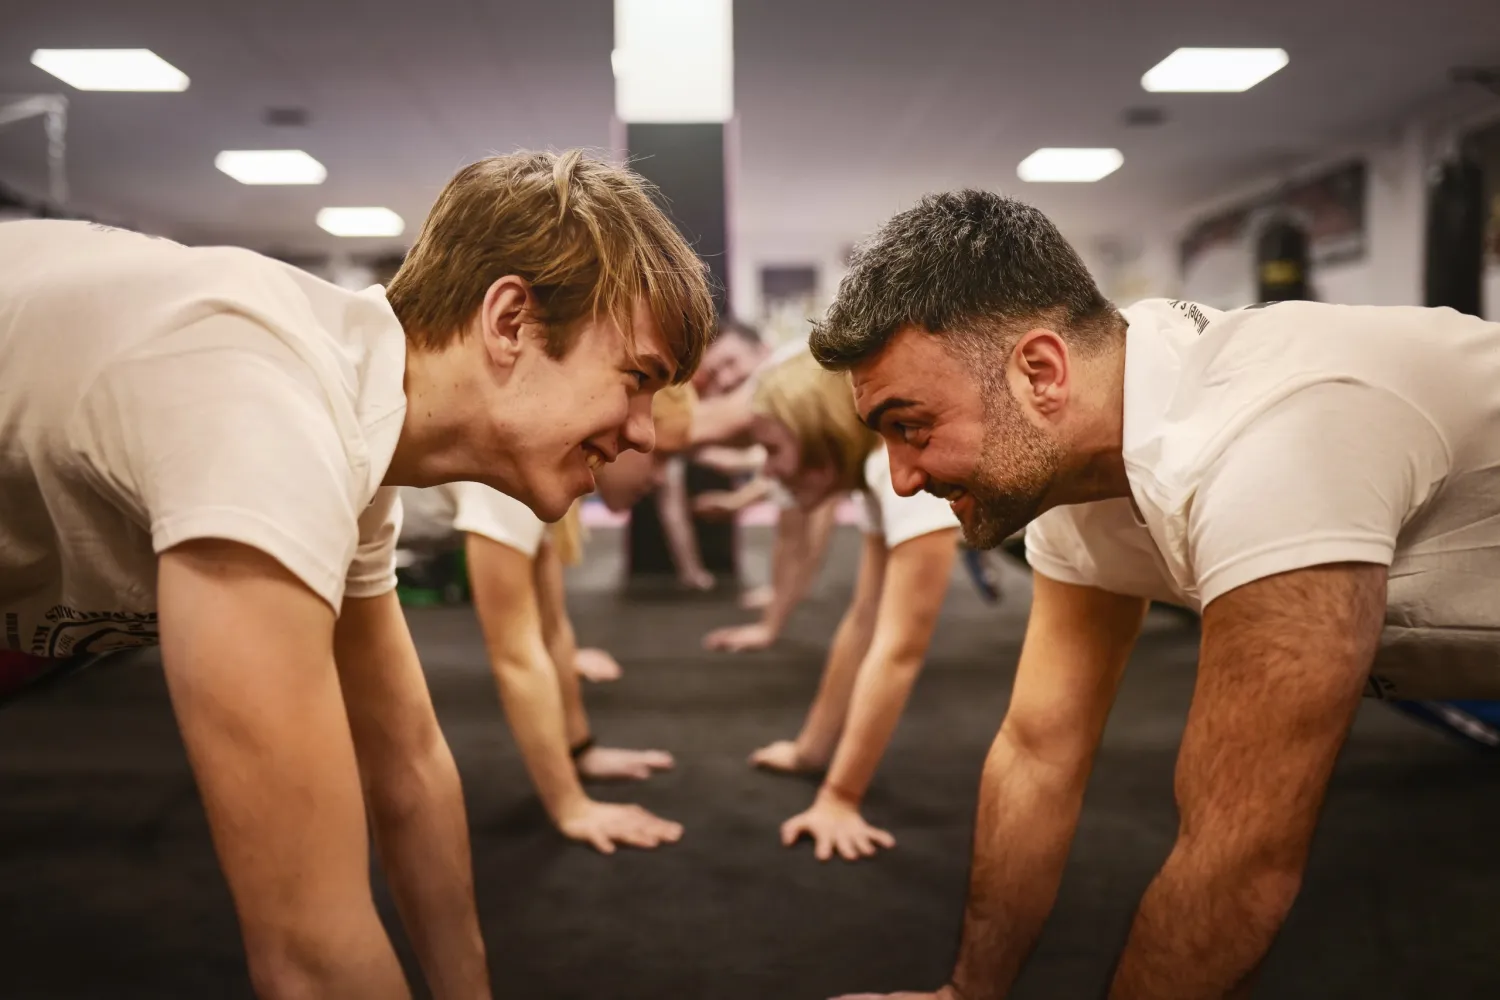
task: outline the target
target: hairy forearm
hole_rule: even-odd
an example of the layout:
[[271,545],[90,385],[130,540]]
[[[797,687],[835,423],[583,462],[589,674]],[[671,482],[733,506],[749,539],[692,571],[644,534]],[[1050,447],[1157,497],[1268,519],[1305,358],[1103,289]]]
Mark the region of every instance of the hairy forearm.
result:
[[987,758],[982,777],[969,891],[961,947],[952,983],[965,1000],[999,1000],[1006,995],[1036,943],[1055,899],[1081,809],[1087,767],[1042,763],[1016,749],[1002,729]]
[[447,743],[440,738],[423,759],[410,761],[403,774],[384,784],[377,781],[370,790],[369,805],[375,842],[400,912],[435,998],[486,998],[491,996],[485,954],[476,914],[467,823],[459,776]]
[[797,741],[804,754],[813,761],[823,762],[829,760],[839,742],[862,661],[869,647],[874,628],[873,616],[870,612],[859,609],[850,609],[841,621],[829,650],[828,659],[814,700]]
[[859,668],[853,692],[849,716],[825,782],[825,788],[852,804],[858,804],[864,797],[899,721],[922,664],[920,655],[885,655],[877,647]]
[[550,660],[539,645],[527,655],[494,655],[494,670],[504,710],[528,772],[549,816],[556,822],[571,808],[584,800],[585,796],[569,751],[558,678]]
[[1112,1000],[1139,1000],[1167,996],[1189,1000],[1247,995],[1255,973],[1294,901],[1300,881],[1299,872],[1221,856],[1223,852],[1197,849],[1180,841],[1142,900],[1109,994]]

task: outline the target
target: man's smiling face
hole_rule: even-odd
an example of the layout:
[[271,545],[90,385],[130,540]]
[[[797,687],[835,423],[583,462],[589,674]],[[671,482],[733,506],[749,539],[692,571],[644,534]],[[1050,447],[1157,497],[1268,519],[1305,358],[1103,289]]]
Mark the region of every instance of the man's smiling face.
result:
[[1061,457],[1055,443],[1027,417],[1007,384],[1008,353],[984,360],[967,357],[945,338],[911,326],[899,330],[876,355],[851,369],[856,407],[862,420],[878,432],[887,445],[893,484],[899,495],[911,495],[922,489],[949,500],[970,545],[992,549],[1040,513]]

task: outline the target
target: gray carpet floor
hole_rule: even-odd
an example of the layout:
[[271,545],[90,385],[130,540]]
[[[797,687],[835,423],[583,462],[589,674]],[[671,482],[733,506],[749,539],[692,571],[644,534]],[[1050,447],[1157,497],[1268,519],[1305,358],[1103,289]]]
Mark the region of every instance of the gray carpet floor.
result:
[[[984,752],[1004,712],[1029,596],[1025,572],[1009,568],[1000,607],[982,605],[965,578],[956,575],[924,675],[868,799],[867,815],[898,837],[898,849],[871,862],[818,864],[806,845],[789,852],[776,841],[779,823],[809,804],[814,784],[750,771],[744,757],[759,744],[794,735],[815,686],[823,652],[851,585],[858,538],[842,529],[829,568],[775,650],[735,657],[702,653],[698,640],[708,628],[745,619],[730,597],[620,596],[618,534],[598,531],[569,597],[581,640],[613,650],[627,669],[623,681],[586,689],[597,735],[608,744],[671,749],[679,768],[644,785],[595,787],[600,798],[639,802],[686,825],[685,841],[665,850],[603,858],[552,833],[529,786],[495,698],[472,613],[463,607],[410,613],[441,719],[465,781],[481,915],[499,998],[581,1000],[816,1000],[855,989],[935,988],[953,960],[965,884],[977,779]],[[129,655],[0,709],[0,998],[249,997],[232,910],[218,873],[154,654]],[[1318,998],[1500,997],[1500,773],[1495,762],[1372,703],[1365,705],[1335,776],[1302,895],[1266,967],[1257,997]],[[1014,997],[1029,1000],[1099,997],[1137,900],[1175,836],[1171,769],[1193,682],[1197,633],[1191,621],[1156,611],[1131,665],[1101,751],[1056,911]],[[751,534],[750,575],[764,575],[764,534]],[[382,889],[379,899],[393,929],[395,913]]]

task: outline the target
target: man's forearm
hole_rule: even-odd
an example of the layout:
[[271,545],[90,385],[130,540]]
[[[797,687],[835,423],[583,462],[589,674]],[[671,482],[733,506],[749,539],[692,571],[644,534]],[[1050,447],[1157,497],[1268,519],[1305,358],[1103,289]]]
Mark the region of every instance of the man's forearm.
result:
[[383,785],[377,782],[370,790],[369,803],[374,838],[395,900],[436,1000],[478,1000],[491,997],[487,964],[476,911],[467,823],[459,776],[447,743],[440,738],[425,759],[411,762],[400,778]]
[[569,748],[577,747],[592,734],[583,699],[580,681],[576,668],[577,646],[575,633],[567,609],[562,566],[554,547],[549,543],[540,550],[534,562],[534,577],[542,626],[543,639],[556,674],[563,714],[565,735]]
[[814,700],[797,741],[806,756],[818,762],[828,762],[839,742],[862,661],[868,649],[875,628],[871,613],[852,608],[841,621],[829,650],[828,660]]
[[518,660],[498,659],[494,668],[504,710],[528,772],[549,815],[556,824],[566,812],[586,799],[570,753],[566,734],[558,678],[540,644],[530,656]]
[[857,672],[847,724],[840,740],[824,785],[827,790],[854,806],[861,802],[877,769],[901,716],[922,664],[921,658],[908,657],[900,658],[879,655],[878,649],[876,655],[868,656]]
[[821,568],[831,534],[836,512],[836,501],[829,501],[811,511],[785,509],[779,516],[773,554],[773,597],[763,616],[763,623],[774,633],[779,634],[791,613],[804,597]]
[[1168,996],[1185,1000],[1248,996],[1254,975],[1293,903],[1301,880],[1297,872],[1268,870],[1231,861],[1179,844],[1143,897],[1109,994],[1111,1000],[1140,1000]]
[[673,459],[667,464],[663,481],[656,493],[657,512],[678,574],[704,572],[692,519],[685,478],[685,468],[682,459]]
[[1083,764],[1071,769],[1040,762],[1015,749],[1002,729],[987,758],[982,776],[969,890],[960,953],[952,982],[964,1000],[998,1000],[1005,997],[1034,947],[1054,902],[1081,808],[1087,768]]

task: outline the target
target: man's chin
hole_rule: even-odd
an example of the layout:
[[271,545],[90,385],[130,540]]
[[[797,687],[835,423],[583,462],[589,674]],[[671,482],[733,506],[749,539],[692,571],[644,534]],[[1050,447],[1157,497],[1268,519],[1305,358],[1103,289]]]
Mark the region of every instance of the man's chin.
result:
[[1018,518],[1008,517],[1003,519],[985,516],[982,512],[970,511],[968,515],[960,517],[960,524],[964,543],[971,548],[981,550],[989,550],[997,548],[1017,532],[1023,530],[1033,517]]

